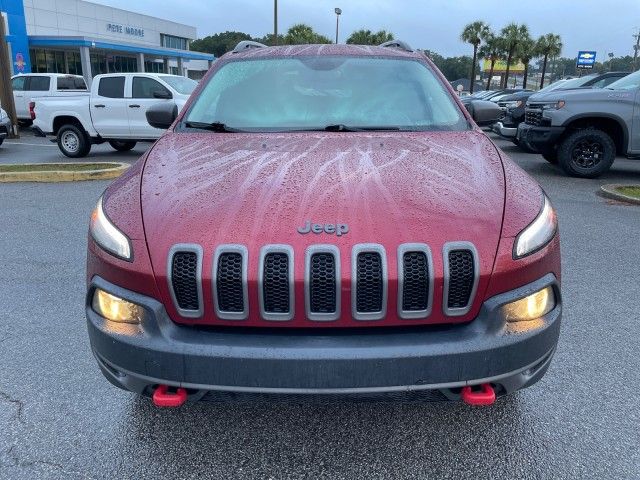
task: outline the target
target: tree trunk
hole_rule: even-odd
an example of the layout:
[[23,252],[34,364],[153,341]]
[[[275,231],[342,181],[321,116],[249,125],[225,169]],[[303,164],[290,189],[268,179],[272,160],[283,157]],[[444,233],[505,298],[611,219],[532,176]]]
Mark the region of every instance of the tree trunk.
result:
[[478,45],[474,43],[473,60],[471,71],[470,86],[470,94],[473,94],[474,92],[475,73],[477,58],[477,51]]
[[527,61],[524,65],[525,67],[523,75],[523,89],[526,89],[527,87],[528,73],[529,64]]
[[485,89],[489,90],[490,88],[491,81],[493,76],[494,68],[496,60],[497,59],[493,58],[492,57],[491,62],[489,74],[489,77],[487,81],[487,88]]
[[504,79],[503,88],[507,89],[509,75],[510,69],[510,64],[512,59],[513,51],[511,50],[510,49],[507,59],[505,74]]
[[540,88],[541,90],[544,86],[544,81],[546,70],[548,56],[546,53],[544,56],[542,72],[541,80],[540,84]]

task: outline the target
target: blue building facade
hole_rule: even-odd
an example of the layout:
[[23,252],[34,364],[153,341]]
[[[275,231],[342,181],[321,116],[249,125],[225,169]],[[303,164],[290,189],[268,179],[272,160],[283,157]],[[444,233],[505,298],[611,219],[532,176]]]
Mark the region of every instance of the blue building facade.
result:
[[29,53],[29,46],[24,7],[23,0],[0,0],[0,10],[6,19],[7,37],[7,41],[10,46],[10,54],[13,64],[12,66],[14,74],[31,72],[31,61]]

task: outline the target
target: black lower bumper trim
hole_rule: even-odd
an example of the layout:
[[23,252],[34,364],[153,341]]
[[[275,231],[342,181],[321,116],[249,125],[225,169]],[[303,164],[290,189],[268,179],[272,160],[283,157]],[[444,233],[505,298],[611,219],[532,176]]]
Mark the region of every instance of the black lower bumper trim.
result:
[[558,141],[565,131],[565,127],[539,126],[530,125],[522,122],[518,127],[517,135],[517,139],[521,142],[525,144],[531,149],[540,153],[545,153],[553,150],[555,147]]
[[[204,329],[177,326],[172,322],[159,302],[120,288],[96,277],[88,293],[88,299],[97,287],[146,307],[149,314],[140,326],[114,324],[96,314],[88,305],[86,309],[91,346],[107,378],[118,386],[141,393],[147,386],[160,383],[194,389],[284,393],[329,393],[453,388],[469,384],[483,383],[520,375],[550,356],[557,342],[561,315],[560,294],[556,278],[551,273],[538,281],[486,301],[477,319],[468,324],[443,327],[404,328],[341,332],[334,329],[329,332],[288,332],[280,329],[267,331]],[[499,312],[501,306],[548,286],[555,287],[558,306],[535,323],[535,329],[511,331]],[[519,384],[525,385],[530,379],[524,378]]]

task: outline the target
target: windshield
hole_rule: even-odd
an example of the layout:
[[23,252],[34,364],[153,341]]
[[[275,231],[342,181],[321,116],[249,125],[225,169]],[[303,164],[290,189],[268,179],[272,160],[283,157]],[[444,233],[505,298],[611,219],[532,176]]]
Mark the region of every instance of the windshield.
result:
[[331,126],[340,125],[350,128],[421,130],[433,129],[448,130],[468,129],[469,125],[449,93],[429,68],[418,61],[412,60],[364,57],[320,56],[232,61],[221,67],[198,96],[186,117],[187,124],[220,123],[235,129],[258,131],[318,130]]
[[198,84],[199,83],[191,79],[185,77],[175,76],[163,76],[162,79],[168,84],[176,91],[180,94],[187,95],[191,94]]
[[565,89],[569,89],[582,87],[591,80],[597,77],[597,75],[594,74],[581,77],[568,80],[563,83],[559,88]]
[[632,90],[640,88],[640,70],[628,75],[610,84],[607,88],[611,89],[622,90]]

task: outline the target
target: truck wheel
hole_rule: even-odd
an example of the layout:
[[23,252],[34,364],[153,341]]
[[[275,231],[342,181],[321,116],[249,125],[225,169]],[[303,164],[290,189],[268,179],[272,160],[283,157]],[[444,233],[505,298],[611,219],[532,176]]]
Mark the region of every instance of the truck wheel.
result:
[[546,152],[542,154],[542,156],[545,160],[554,165],[558,163],[558,152],[554,150]]
[[1,146],[4,140],[4,138],[0,138],[0,144]]
[[113,148],[117,151],[122,152],[130,151],[131,150],[135,147],[137,142],[133,141],[123,141],[111,140],[113,141],[108,141],[112,148]]
[[72,158],[78,158],[87,156],[91,148],[91,143],[87,134],[75,125],[69,124],[61,127],[58,132],[57,137],[57,143],[60,150],[65,156]]
[[609,135],[600,130],[590,128],[577,131],[570,135],[562,142],[558,148],[558,160],[561,167],[568,175],[583,178],[596,178],[609,169],[615,160],[616,150],[615,144]]

